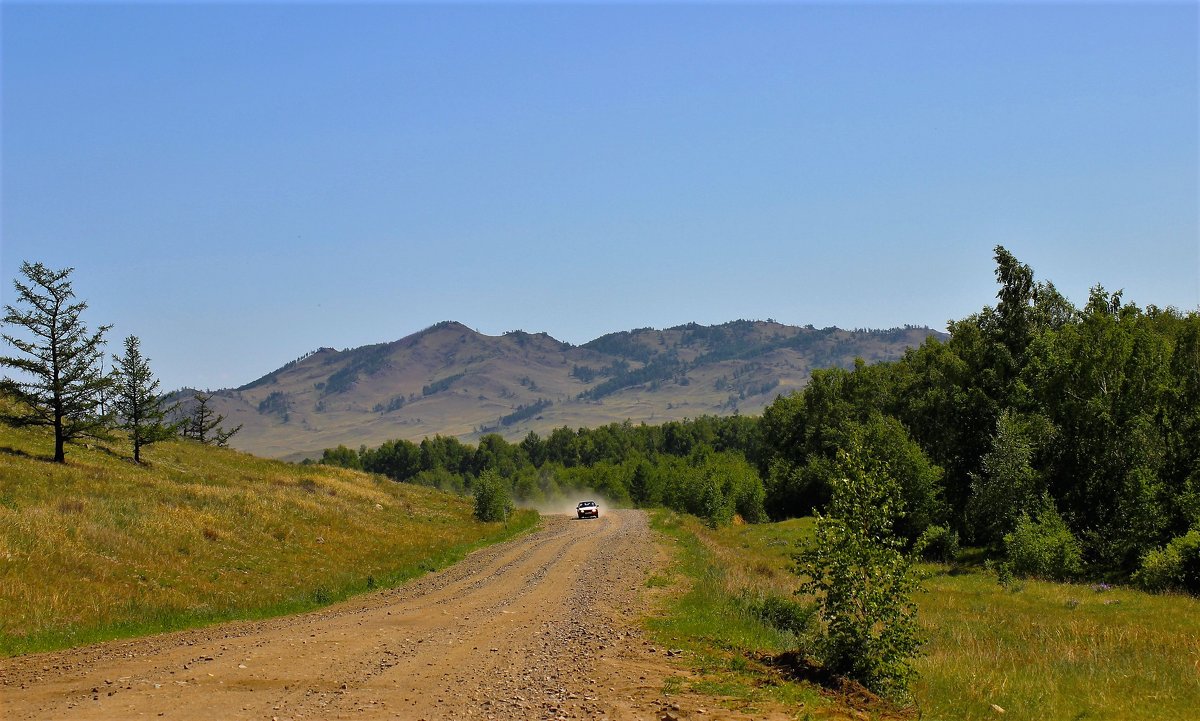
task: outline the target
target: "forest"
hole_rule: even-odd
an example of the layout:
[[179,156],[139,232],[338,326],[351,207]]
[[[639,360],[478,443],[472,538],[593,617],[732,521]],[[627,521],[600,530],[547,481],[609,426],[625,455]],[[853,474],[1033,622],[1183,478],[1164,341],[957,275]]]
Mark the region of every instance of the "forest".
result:
[[1003,247],[995,248],[996,304],[950,324],[948,341],[931,337],[896,361],[814,371],[804,391],[777,398],[759,417],[705,417],[656,425],[613,424],[591,429],[558,428],[544,438],[532,432],[515,444],[493,433],[472,446],[448,437],[390,441],[376,448],[327,448],[319,462],[378,472],[396,480],[469,493],[483,472],[500,477],[517,500],[533,502],[589,490],[616,504],[668,507],[700,516],[715,527],[739,519],[750,523],[809,515],[826,509],[844,454],[885,470],[898,482],[901,498],[895,530],[914,551],[945,556],[961,545],[981,548],[998,574],[1138,583],[1148,589],[1200,590],[1200,314],[1127,302],[1121,292],[1094,286],[1084,307],[1077,307]]

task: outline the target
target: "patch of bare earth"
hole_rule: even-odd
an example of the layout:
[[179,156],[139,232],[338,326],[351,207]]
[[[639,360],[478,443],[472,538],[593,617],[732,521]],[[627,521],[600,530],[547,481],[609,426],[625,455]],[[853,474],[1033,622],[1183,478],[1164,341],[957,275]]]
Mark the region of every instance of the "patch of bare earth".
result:
[[640,511],[611,511],[593,522],[548,515],[540,531],[475,553],[461,563],[400,588],[371,594],[313,613],[261,622],[241,623],[0,661],[0,718],[10,721],[29,719],[429,719],[538,719],[789,718],[781,712],[748,715],[721,709],[716,699],[662,693],[664,678],[680,672],[639,633],[636,620],[645,612],[645,579],[666,561]]

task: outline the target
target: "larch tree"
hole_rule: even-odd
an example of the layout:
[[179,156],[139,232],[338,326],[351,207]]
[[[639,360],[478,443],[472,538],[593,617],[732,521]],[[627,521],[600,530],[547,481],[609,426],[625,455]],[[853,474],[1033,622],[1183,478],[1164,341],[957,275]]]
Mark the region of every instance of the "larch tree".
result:
[[27,333],[16,335],[5,331],[0,337],[23,355],[0,357],[0,365],[15,369],[20,375],[16,378],[5,377],[0,384],[5,391],[19,401],[17,408],[4,413],[4,420],[15,426],[47,426],[53,428],[55,442],[54,461],[65,462],[65,444],[86,437],[107,440],[111,419],[103,408],[104,394],[111,382],[102,369],[104,335],[112,326],[103,326],[91,333],[81,319],[87,303],[76,300],[70,279],[73,268],[52,270],[39,263],[24,262],[20,268],[25,281],[14,279],[17,298],[14,305],[6,305],[3,323],[6,328],[23,328]]
[[220,424],[224,421],[225,417],[216,413],[209,405],[213,395],[197,392],[193,396],[194,404],[188,416],[182,424],[182,435],[208,445],[226,446],[230,438],[242,428],[242,423],[230,430],[223,429]]
[[148,358],[142,355],[138,337],[130,335],[125,340],[125,352],[123,356],[113,355],[114,367],[112,377],[114,386],[113,399],[114,411],[118,420],[118,426],[128,432],[133,448],[133,458],[136,463],[141,463],[141,449],[150,444],[173,437],[178,433],[178,425],[165,422],[166,417],[174,411],[178,404],[164,409],[164,397],[158,392],[159,382],[152,374]]

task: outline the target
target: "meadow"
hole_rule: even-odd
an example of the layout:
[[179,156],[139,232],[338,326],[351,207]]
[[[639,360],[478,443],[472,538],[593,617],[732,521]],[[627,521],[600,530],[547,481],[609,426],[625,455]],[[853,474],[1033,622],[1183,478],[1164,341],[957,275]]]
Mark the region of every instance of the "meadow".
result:
[[260,618],[307,610],[376,588],[389,587],[457,561],[475,548],[513,535],[537,523],[536,512],[518,512],[505,524],[476,522],[471,499],[344,469],[278,462],[184,440],[165,441],[143,449],[143,465],[134,464],[120,443],[70,447],[65,465],[52,462],[52,438],[46,431],[0,426],[0,655],[7,656],[237,619]]
[[[982,565],[921,565],[925,590],[917,595],[918,619],[927,644],[915,665],[919,673],[909,706],[860,705],[848,715],[887,718],[896,716],[939,720],[1010,719],[1048,720],[1100,719],[1123,720],[1196,718],[1200,704],[1200,599],[1174,594],[1155,595],[1124,587],[1021,580],[1004,588]],[[681,674],[677,684],[724,695],[730,706],[751,708],[762,703],[783,702],[817,718],[842,717],[856,701],[792,677],[791,668],[774,662],[803,647],[806,622],[805,600],[792,595],[800,579],[790,570],[793,552],[812,534],[812,518],[772,524],[736,525],[714,530],[685,515],[659,512],[655,524],[676,553],[670,573],[652,579],[652,585],[678,589],[650,625],[660,642],[685,648],[691,675]]]

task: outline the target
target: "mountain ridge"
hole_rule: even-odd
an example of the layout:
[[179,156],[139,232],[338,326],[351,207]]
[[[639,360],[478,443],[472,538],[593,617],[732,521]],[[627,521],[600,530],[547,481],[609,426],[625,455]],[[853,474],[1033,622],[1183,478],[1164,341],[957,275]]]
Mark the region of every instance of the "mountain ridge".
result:
[[457,321],[442,321],[400,339],[341,350],[323,346],[239,387],[212,391],[211,407],[226,418],[226,425],[243,425],[229,444],[257,455],[294,460],[319,456],[324,447],[374,445],[393,439],[415,440],[441,434],[471,441],[493,431],[513,439],[563,426],[585,427],[623,421],[657,423],[690,417],[758,413],[777,396],[801,389],[816,368],[852,366],[856,357],[869,362],[893,360],[931,336],[946,338],[944,333],[916,325],[884,330],[845,330],[835,327],[792,326],[768,321],[738,320],[711,326],[690,323],[662,329],[642,328],[606,334],[581,345],[561,341],[544,332],[509,331],[497,336],[484,335]]

